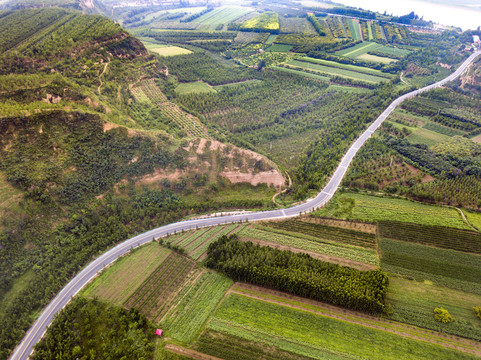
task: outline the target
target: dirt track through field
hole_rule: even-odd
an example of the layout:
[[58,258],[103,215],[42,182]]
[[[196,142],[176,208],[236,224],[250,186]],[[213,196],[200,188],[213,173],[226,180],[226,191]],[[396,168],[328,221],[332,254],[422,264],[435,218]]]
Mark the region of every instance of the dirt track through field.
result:
[[314,300],[303,298],[279,291],[267,289],[253,285],[242,283],[235,283],[227,292],[232,293],[278,305],[309,312],[314,314],[331,318],[375,329],[389,332],[403,337],[426,342],[478,356],[481,356],[481,343],[471,340],[451,335],[444,334],[408,325],[358,312],[353,311],[327,304]]
[[180,355],[186,356],[193,359],[198,360],[223,360],[223,359],[209,355],[204,354],[191,349],[185,348],[177,345],[171,344],[167,344],[165,347],[166,350],[173,352]]

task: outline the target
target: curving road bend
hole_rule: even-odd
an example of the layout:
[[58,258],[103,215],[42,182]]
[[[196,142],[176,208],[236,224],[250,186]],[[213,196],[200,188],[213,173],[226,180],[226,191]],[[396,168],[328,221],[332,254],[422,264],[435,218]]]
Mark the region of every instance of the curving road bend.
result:
[[397,106],[405,100],[413,97],[419,94],[441,86],[459,77],[476,58],[481,55],[481,51],[477,51],[462,63],[457,70],[446,78],[429,86],[404,94],[393,101],[389,106],[359,137],[351,146],[342,159],[329,182],[315,198],[299,205],[284,209],[223,216],[183,221],[160,227],[134,237],[123,242],[106,252],[88,265],[63,288],[44,310],[25,336],[10,358],[12,360],[26,360],[33,351],[34,345],[40,340],[53,319],[55,314],[61,310],[70,300],[77,293],[106,266],[115,261],[118,257],[128,253],[130,249],[148,243],[154,238],[162,237],[175,232],[203,227],[243,221],[255,221],[279,219],[298,216],[302,213],[309,212],[325,205],[332,197],[338,188],[351,162],[359,149]]

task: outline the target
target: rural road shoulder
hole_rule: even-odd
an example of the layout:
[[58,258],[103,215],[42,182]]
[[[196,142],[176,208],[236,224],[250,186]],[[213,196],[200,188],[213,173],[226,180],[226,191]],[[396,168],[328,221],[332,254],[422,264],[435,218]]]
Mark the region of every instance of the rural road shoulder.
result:
[[154,238],[162,237],[179,231],[243,221],[256,221],[278,219],[294,217],[321,207],[330,200],[338,188],[348,168],[357,152],[396,107],[402,102],[421,93],[441,86],[448,82],[453,80],[460,76],[481,52],[479,51],[474,53],[459,66],[457,70],[446,78],[433,84],[403,95],[394,100],[372,124],[363,132],[347,151],[328,183],[314,199],[290,208],[241,214],[191,220],[174,223],[157,228],[136,236],[123,242],[106,252],[89,264],[67,284],[47,306],[27,333],[10,358],[12,360],[26,360],[33,351],[34,345],[40,340],[56,314],[100,271],[106,266],[115,261],[118,257],[128,253],[130,249],[148,243]]

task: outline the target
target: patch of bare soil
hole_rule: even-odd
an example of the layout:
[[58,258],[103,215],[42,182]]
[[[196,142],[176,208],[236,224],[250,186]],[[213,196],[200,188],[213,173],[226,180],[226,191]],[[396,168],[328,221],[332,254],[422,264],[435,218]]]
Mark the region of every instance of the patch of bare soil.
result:
[[369,270],[373,270],[379,268],[376,265],[368,264],[339,257],[332,256],[324,254],[320,254],[315,252],[295,248],[290,246],[278,244],[262,240],[250,238],[240,238],[241,241],[250,241],[254,243],[258,244],[262,246],[267,246],[281,250],[288,250],[295,253],[307,253],[314,258],[327,262],[349,267],[364,271]]
[[223,360],[223,359],[209,355],[201,353],[197,351],[172,344],[167,344],[165,347],[166,350],[173,352],[177,354],[181,355],[197,360]]
[[275,187],[280,187],[284,185],[285,181],[284,177],[278,171],[274,170],[266,171],[259,172],[255,174],[249,173],[242,173],[239,171],[225,171],[220,173],[220,177],[221,176],[228,178],[231,183],[249,183],[254,186],[255,186],[261,183],[266,183],[269,187],[272,183]]
[[[286,293],[249,284],[241,283],[235,283],[228,291],[228,293],[237,293],[244,296],[291,308],[300,310],[356,324],[367,327],[392,333],[403,337],[435,344],[447,348],[453,349],[478,356],[481,356],[481,343],[452,335],[445,334],[420,328],[415,326],[404,324],[370,315],[327,304],[314,300],[300,297]],[[309,305],[307,306],[292,304],[292,300],[299,303]],[[281,300],[290,300],[288,303]],[[245,292],[241,290],[249,290],[249,292]],[[278,301],[273,297],[279,297]],[[313,305],[319,309],[320,310],[316,310]],[[253,293],[252,290],[258,293],[258,294]]]
[[[104,123],[103,126],[103,131],[105,132],[115,128],[121,127],[120,125],[112,123]],[[140,135],[141,133],[129,128],[126,128],[127,130],[128,135],[131,136]]]
[[160,170],[155,170],[153,173],[145,175],[136,182],[136,184],[150,184],[158,182],[164,179],[168,179],[170,181],[176,181],[185,174],[181,171],[177,169],[173,172],[169,172]]
[[312,217],[307,216],[299,219],[306,222],[321,224],[329,226],[337,227],[354,230],[367,233],[376,234],[377,226],[373,224],[368,223],[356,222],[348,220],[344,220],[327,218]]

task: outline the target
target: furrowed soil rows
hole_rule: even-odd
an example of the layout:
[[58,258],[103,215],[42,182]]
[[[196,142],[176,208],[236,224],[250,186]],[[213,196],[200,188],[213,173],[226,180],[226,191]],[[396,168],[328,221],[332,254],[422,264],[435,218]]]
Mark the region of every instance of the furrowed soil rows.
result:
[[167,300],[170,294],[174,292],[184,281],[186,277],[194,267],[195,263],[184,256],[173,252],[142,284],[127,300],[124,304],[128,308],[135,307],[142,313],[151,318],[158,312],[157,305]]
[[154,243],[145,246],[119,259],[115,265],[105,270],[102,274],[92,281],[83,292],[84,296],[94,297],[97,296],[102,299],[111,301],[116,304],[120,305],[124,303],[133,292],[138,288],[139,284],[143,283],[150,275],[169,255],[171,251]]
[[267,224],[268,226],[284,230],[306,234],[314,236],[323,239],[342,242],[347,244],[376,249],[376,235],[347,229],[312,223],[299,220],[286,220],[288,221],[276,222],[271,222]]
[[391,221],[381,221],[379,224],[379,233],[380,237],[417,243],[461,251],[481,254],[481,234],[477,232],[464,230],[459,230],[451,228],[439,226],[431,226]]
[[177,297],[176,305],[172,307],[162,319],[160,323],[166,330],[167,336],[185,342],[191,342],[197,337],[205,323],[232,284],[231,280],[219,274],[208,271],[204,271],[201,277],[195,282],[191,282],[190,286],[185,286]]
[[153,79],[147,79],[142,81],[140,87],[143,93],[143,95],[135,88],[132,89],[134,96],[138,95],[142,99],[144,99],[144,95],[152,102],[156,105],[180,127],[186,131],[190,136],[197,137],[210,138],[204,125],[194,116],[183,111],[176,105],[169,101],[165,95],[161,91],[159,87],[155,83]]

